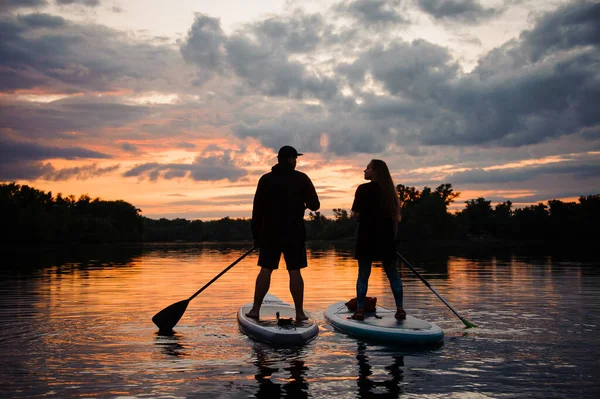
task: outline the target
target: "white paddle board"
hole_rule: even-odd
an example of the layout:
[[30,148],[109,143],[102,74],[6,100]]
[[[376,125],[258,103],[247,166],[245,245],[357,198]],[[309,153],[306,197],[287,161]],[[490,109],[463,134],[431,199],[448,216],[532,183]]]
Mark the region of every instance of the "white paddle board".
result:
[[[264,299],[260,311],[260,316],[258,320],[250,318],[245,315],[252,307],[252,303],[247,304],[240,307],[237,314],[237,318],[240,331],[253,339],[276,346],[302,345],[308,342],[315,338],[318,334],[318,326],[308,312],[304,312],[310,319],[298,322],[295,319],[295,308],[289,304],[284,302],[273,295],[267,294]],[[290,318],[294,319],[286,325],[283,321],[288,321]],[[277,316],[277,312],[282,322],[278,323]]]
[[364,321],[358,321],[351,318],[354,312],[349,310],[344,302],[338,302],[329,306],[324,313],[325,319],[337,330],[362,339],[402,346],[440,345],[443,341],[444,333],[440,327],[434,324],[409,315],[403,320],[394,319],[395,311],[376,306],[376,312],[366,312]]

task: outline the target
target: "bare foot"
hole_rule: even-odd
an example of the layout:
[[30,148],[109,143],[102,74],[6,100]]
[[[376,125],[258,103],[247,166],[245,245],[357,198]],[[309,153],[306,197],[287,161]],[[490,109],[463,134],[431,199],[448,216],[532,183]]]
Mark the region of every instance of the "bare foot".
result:
[[400,307],[398,307],[396,312],[395,317],[397,320],[405,320],[406,318],[406,313],[404,309]]
[[298,312],[296,312],[296,321],[301,321],[308,320],[309,317],[302,311]]
[[351,316],[352,319],[360,321],[364,320],[365,316],[364,313],[364,309],[360,308],[362,309],[357,309],[355,313]]
[[252,309],[247,313],[245,315],[246,317],[258,320],[259,318],[259,310]]

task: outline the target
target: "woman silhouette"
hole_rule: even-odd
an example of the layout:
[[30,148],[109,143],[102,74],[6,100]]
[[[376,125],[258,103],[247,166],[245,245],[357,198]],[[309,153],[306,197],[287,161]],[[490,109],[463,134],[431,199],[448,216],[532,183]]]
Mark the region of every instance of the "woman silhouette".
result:
[[357,309],[352,318],[358,320],[364,320],[364,305],[373,261],[381,261],[391,287],[394,296],[397,309],[395,316],[398,320],[406,319],[406,313],[403,308],[403,292],[402,281],[397,270],[395,239],[400,218],[400,210],[398,196],[393,181],[386,163],[381,160],[373,159],[368,165],[364,172],[364,179],[371,182],[358,185],[352,207],[353,216],[358,220],[359,224],[355,253],[359,269],[356,287],[357,293]]

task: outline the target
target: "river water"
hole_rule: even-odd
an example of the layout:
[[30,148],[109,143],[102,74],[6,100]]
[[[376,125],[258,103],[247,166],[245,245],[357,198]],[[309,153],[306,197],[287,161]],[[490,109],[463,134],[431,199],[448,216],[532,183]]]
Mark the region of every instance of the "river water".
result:
[[[330,303],[353,298],[357,267],[350,248],[310,247],[309,266],[305,271],[305,307],[321,326],[318,338],[301,348],[275,348],[253,341],[238,331],[235,314],[239,306],[252,301],[257,257],[253,252],[193,300],[171,336],[160,335],[150,318],[166,306],[189,297],[247,250],[245,245],[203,245],[197,244],[104,249],[65,255],[57,252],[23,252],[14,260],[4,260],[0,275],[0,397],[5,398],[292,398],[356,398],[387,397],[420,398],[600,398],[600,370],[597,366],[600,349],[600,262],[593,257],[579,258],[552,255],[475,252],[408,251],[402,253],[460,314],[478,326],[469,330],[407,267],[399,266],[404,283],[406,312],[439,325],[446,332],[443,346],[429,349],[394,348],[358,340],[333,330],[324,320],[323,311]],[[381,266],[372,271],[368,296],[376,296],[380,305],[393,308],[393,298]],[[270,292],[291,303],[286,271],[274,272]]]

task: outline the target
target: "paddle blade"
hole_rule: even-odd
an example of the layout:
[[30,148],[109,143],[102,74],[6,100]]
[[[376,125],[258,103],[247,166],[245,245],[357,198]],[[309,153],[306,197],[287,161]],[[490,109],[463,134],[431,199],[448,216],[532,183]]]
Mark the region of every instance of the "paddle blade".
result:
[[467,328],[476,328],[477,326],[473,323],[463,318],[464,319],[461,319],[463,323],[466,327]]
[[176,325],[183,315],[189,303],[189,299],[186,299],[173,304],[165,308],[152,317],[152,320],[157,327],[158,327],[160,331],[170,331]]

